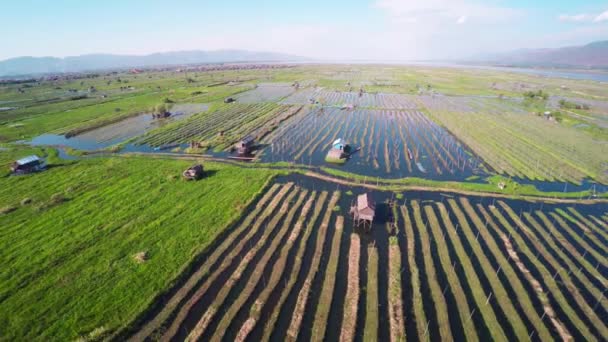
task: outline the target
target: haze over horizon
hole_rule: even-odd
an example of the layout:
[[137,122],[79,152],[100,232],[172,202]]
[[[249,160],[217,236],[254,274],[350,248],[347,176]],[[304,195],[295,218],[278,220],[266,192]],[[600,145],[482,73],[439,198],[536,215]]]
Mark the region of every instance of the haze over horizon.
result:
[[561,1],[540,0],[532,4],[527,1],[430,0],[422,1],[393,0],[335,1],[330,4],[319,0],[312,0],[305,3],[288,3],[275,0],[250,2],[246,1],[203,2],[179,0],[170,2],[137,0],[127,2],[113,0],[95,3],[64,0],[49,2],[32,0],[8,3],[0,15],[3,26],[0,36],[3,43],[0,60],[23,56],[49,56],[62,57],[96,53],[140,55],[171,51],[238,49],[275,52],[320,59],[347,60],[403,60],[464,58],[483,53],[506,51],[524,48],[548,48],[583,44],[608,37],[608,5],[605,1],[591,0],[583,4]]

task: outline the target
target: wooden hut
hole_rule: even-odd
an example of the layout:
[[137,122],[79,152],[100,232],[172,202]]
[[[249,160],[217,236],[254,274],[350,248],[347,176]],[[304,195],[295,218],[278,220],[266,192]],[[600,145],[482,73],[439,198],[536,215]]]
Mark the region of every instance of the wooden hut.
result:
[[238,142],[235,147],[238,153],[242,155],[245,155],[250,154],[253,148],[255,140],[252,136],[248,135]]
[[14,162],[11,166],[11,172],[14,174],[25,174],[39,171],[43,170],[46,166],[44,159],[41,158],[35,155],[31,155],[20,159]]
[[356,202],[351,207],[350,212],[353,216],[353,222],[357,227],[363,224],[363,227],[367,227],[371,228],[374,219],[375,213],[375,204],[369,193],[365,193],[358,196]]
[[183,172],[183,177],[187,180],[197,180],[201,178],[203,174],[204,170],[202,164],[196,164],[189,168]]

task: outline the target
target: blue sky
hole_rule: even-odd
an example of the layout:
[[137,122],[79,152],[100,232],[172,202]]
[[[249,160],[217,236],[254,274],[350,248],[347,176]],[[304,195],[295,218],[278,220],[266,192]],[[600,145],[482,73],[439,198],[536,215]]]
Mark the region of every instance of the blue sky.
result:
[[167,51],[200,49],[211,50],[230,48],[281,52],[326,59],[371,59],[392,60],[458,58],[484,53],[534,47],[555,47],[608,39],[608,1],[538,0],[534,1],[514,0],[366,0],[249,1],[117,0],[93,1],[71,0],[3,0],[0,13],[0,59],[22,56],[66,56],[91,53],[140,54]]

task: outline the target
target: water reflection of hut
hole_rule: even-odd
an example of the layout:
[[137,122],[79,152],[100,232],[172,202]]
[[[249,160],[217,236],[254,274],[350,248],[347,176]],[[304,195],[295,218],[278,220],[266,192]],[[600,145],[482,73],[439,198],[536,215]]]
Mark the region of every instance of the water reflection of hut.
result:
[[328,152],[326,158],[326,162],[337,163],[344,163],[348,159],[350,155],[351,149],[350,145],[344,143],[343,139],[336,139],[332,144],[332,148]]
[[350,207],[350,212],[353,216],[353,220],[354,224],[358,227],[362,224],[364,228],[367,227],[371,228],[374,219],[375,213],[375,204],[369,193],[365,193],[358,196],[356,202]]
[[248,135],[247,136],[237,143],[235,147],[238,153],[244,155],[249,154],[252,150],[254,143],[254,139],[252,136]]
[[189,168],[183,172],[183,177],[188,180],[197,180],[201,178],[204,170],[202,165],[200,163]]
[[35,155],[30,155],[32,156],[25,157],[14,162],[11,166],[11,172],[15,174],[25,174],[40,171],[44,169],[46,165],[43,159]]

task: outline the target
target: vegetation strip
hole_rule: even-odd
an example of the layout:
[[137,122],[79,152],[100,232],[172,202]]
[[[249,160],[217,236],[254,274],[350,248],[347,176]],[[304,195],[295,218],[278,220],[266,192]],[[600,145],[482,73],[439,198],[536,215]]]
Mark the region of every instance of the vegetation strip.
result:
[[402,216],[404,217],[405,235],[407,238],[407,249],[408,265],[410,272],[410,277],[412,286],[413,308],[411,309],[415,322],[419,341],[428,340],[428,337],[424,338],[428,321],[425,314],[421,292],[420,276],[415,257],[416,252],[416,248],[414,234],[414,229],[406,206],[402,206],[401,209]]
[[[295,203],[290,203],[291,207],[281,226],[279,231],[272,239],[271,245],[267,247],[263,255],[255,267],[245,287],[239,292],[237,297],[225,312],[210,341],[221,341],[239,311],[245,304],[264,275],[264,269],[268,267],[272,267],[272,273],[267,283],[265,278],[263,282],[267,285],[254,303],[250,311],[251,315],[244,325],[244,329],[241,336],[237,336],[237,339],[246,337],[246,333],[254,327],[255,323],[255,316],[259,316],[259,311],[263,305],[273,287],[279,280],[285,265],[285,259],[291,248],[301,229],[301,225],[295,225],[291,230],[291,235],[286,235],[290,232],[290,228],[295,215],[308,194],[308,190],[303,190],[299,196]],[[275,253],[279,253],[278,258],[273,265],[269,263]],[[283,241],[284,236],[287,236],[287,241]]]
[[467,341],[479,341],[474,322],[468,318],[472,311],[468,303],[465,292],[455,271],[447,248],[447,242],[444,235],[441,231],[438,219],[432,207],[428,205],[424,207],[433,236],[437,243],[441,267],[442,267],[447,276],[448,284],[444,287],[447,288],[448,285],[453,292],[458,308],[461,324],[465,334]]
[[224,258],[221,265],[207,278],[205,282],[189,299],[180,309],[175,318],[167,330],[163,333],[163,339],[169,340],[176,334],[179,328],[189,313],[191,309],[204,295],[226,267],[228,267],[243,249],[248,241],[253,237],[268,216],[274,211],[276,207],[293,186],[293,182],[283,185],[280,191],[273,197],[271,202],[265,208],[261,215],[257,216],[251,216],[254,225],[249,226],[251,221],[245,222],[242,226],[244,229],[249,227],[249,231],[245,237],[239,241],[237,245],[231,250],[229,255]]
[[360,289],[359,280],[359,272],[360,250],[361,249],[359,234],[353,233],[350,240],[351,240],[349,252],[348,266],[347,290],[344,304],[344,308],[341,328],[340,339],[341,342],[353,341],[355,336],[356,329],[359,294]]
[[514,262],[517,267],[533,288],[538,298],[543,305],[543,311],[549,318],[552,324],[560,336],[564,341],[569,341],[573,339],[567,329],[557,317],[555,312],[551,305],[551,304],[544,291],[540,282],[534,278],[532,274],[520,259],[518,254],[515,250],[509,238],[502,232],[498,228],[481,205],[480,204],[480,209],[487,221],[497,232],[500,236],[506,249],[510,259]]
[[552,254],[547,252],[543,245],[539,243],[531,232],[531,230],[526,226],[506,203],[499,201],[499,204],[507,214],[523,232],[529,239],[537,250],[543,255],[545,259],[552,268],[558,271],[559,276],[561,280],[574,298],[574,303],[581,308],[587,317],[600,332],[601,332],[602,336],[608,336],[608,327],[602,323],[602,319],[597,314],[594,309],[583,297],[577,287],[573,284],[569,274],[563,272],[559,272],[561,268],[560,264],[556,261]]
[[332,196],[320,227],[319,227],[315,250],[305,281],[299,293],[297,301],[289,327],[285,339],[287,341],[295,341],[299,333],[304,313],[310,292],[313,280],[316,275],[323,252],[323,247],[329,223],[333,209],[336,205],[340,197],[340,192],[335,191]]
[[[279,211],[268,223],[261,238],[256,245],[252,247],[242,259],[230,277],[221,288],[215,299],[198,321],[195,327],[191,330],[186,339],[188,341],[195,341],[200,339],[200,338],[214,318],[217,311],[223,304],[235,285],[237,284],[248,267],[250,262],[258,253],[267,242],[270,241],[270,247],[264,251],[262,258],[255,267],[264,267],[266,263],[278,245],[278,239],[268,240],[273,232],[278,236],[282,236],[286,230],[284,226],[279,227],[278,224],[288,212],[291,202],[297,193],[301,191],[297,186],[288,196],[282,205]],[[252,279],[260,272],[252,274]],[[254,285],[258,280],[252,280]]]
[[[497,318],[491,305],[487,305],[487,301],[490,293],[485,293],[482,285],[470,259],[460,240],[456,228],[449,217],[450,215],[443,203],[437,203],[445,227],[452,242],[460,263],[464,270],[474,300],[477,305],[477,310],[470,314],[470,318],[477,311],[481,314],[485,323],[488,327],[493,339],[499,341],[506,341],[508,340]],[[462,225],[461,219],[458,217],[458,228]]]
[[[527,259],[531,261],[540,274],[542,280],[555,300],[559,305],[560,309],[567,314],[568,318],[576,328],[584,337],[587,341],[597,341],[596,337],[594,336],[586,325],[575,312],[564,295],[560,290],[560,288],[553,276],[546,268],[536,257],[533,252],[529,249],[523,239],[504,217],[496,207],[489,209],[503,227],[509,231],[509,235],[514,239],[515,243],[513,245],[526,255]],[[539,298],[543,298],[542,293],[537,290],[539,294]],[[558,323],[561,330],[562,323],[556,322],[554,326]],[[537,288],[535,282],[533,288]],[[496,232],[499,234],[502,232]],[[542,286],[542,284],[537,285]]]
[[[490,284],[491,290],[492,300],[496,300],[504,313],[509,324],[510,324],[519,340],[526,340],[531,332],[527,331],[526,326],[522,320],[513,303],[497,275],[495,270],[490,263],[488,258],[481,248],[473,229],[466,220],[464,214],[454,199],[448,199],[449,204],[453,212],[456,216],[464,234],[472,249],[475,256],[481,265],[483,271]],[[479,230],[484,228],[478,226],[477,233],[479,235]],[[486,299],[486,304],[490,303]]]
[[575,225],[583,231],[583,238],[586,238],[589,244],[599,252],[603,255],[608,255],[608,247],[602,244],[598,239],[593,233],[591,229],[584,223],[576,219],[558,207],[555,212],[561,215],[562,217]]
[[411,203],[413,210],[414,219],[420,236],[421,244],[421,251],[423,256],[425,271],[433,302],[435,308],[437,323],[441,340],[448,341],[452,341],[453,339],[448,314],[447,305],[443,293],[442,294],[443,287],[439,285],[431,253],[431,246],[427,231],[427,225],[423,221],[419,204],[415,199]]
[[[312,194],[306,202],[300,213],[300,217],[296,223],[283,248],[280,253],[276,262],[273,266],[273,270],[270,279],[268,279],[267,285],[255,301],[253,308],[250,311],[250,315],[237,334],[236,341],[244,341],[255,326],[259,319],[260,313],[272,292],[276,287],[285,270],[288,255],[296,240],[299,236],[304,224],[304,222],[312,206],[316,194]],[[286,219],[284,223],[289,225],[290,219]],[[251,280],[247,285],[251,287]],[[293,207],[297,208],[297,203]]]
[[[542,211],[538,210],[534,213],[540,218],[544,225],[549,231],[549,233],[555,237],[556,243],[560,243],[560,250],[562,245],[573,257],[571,258],[582,266],[588,273],[592,275],[601,283],[604,288],[607,284],[607,280],[587,259],[583,257],[584,253],[582,255],[576,247],[572,245],[568,239],[562,235],[559,229],[549,219]],[[531,214],[529,214],[525,217],[532,219]],[[542,235],[548,236],[543,231]]]
[[336,219],[335,230],[331,245],[331,250],[323,284],[319,299],[319,303],[317,306],[312,331],[312,339],[315,341],[323,341],[325,334],[328,321],[329,313],[333,299],[336,277],[337,276],[338,260],[340,256],[340,250],[341,240],[344,228],[344,217],[339,215]]
[[501,249],[493,237],[489,232],[487,228],[487,224],[494,225],[494,222],[486,219],[486,224],[483,224],[481,219],[475,211],[467,198],[461,197],[460,202],[465,211],[475,225],[481,237],[491,251],[497,261],[499,268],[496,273],[500,272],[504,272],[512,287],[517,299],[517,301],[529,320],[532,322],[535,330],[534,334],[538,335],[544,342],[553,339],[550,333],[540,317],[527,291],[511,266],[508,259],[504,256]]
[[574,208],[572,207],[568,207],[568,211],[572,214],[584,224],[592,230],[594,234],[596,234],[602,237],[603,241],[604,241],[608,240],[608,234],[606,230],[607,227],[604,226],[603,229],[599,227],[590,220],[585,217]]
[[132,341],[141,341],[152,334],[153,331],[157,329],[167,320],[169,316],[179,304],[202,278],[209,272],[211,267],[219,260],[219,258],[236,238],[245,230],[275,193],[280,185],[275,182],[257,203],[253,211],[244,219],[243,223],[232,232],[213,252],[205,261],[205,262],[188,280],[171,298],[168,302],[163,305],[163,309],[150,321],[140,328],[138,332],[129,338]]
[[312,232],[326,202],[328,195],[327,191],[323,191],[319,197],[315,202],[315,207],[312,216],[305,229],[304,236],[301,241],[294,263],[289,280],[278,301],[275,310],[273,310],[271,317],[267,320],[264,329],[264,335],[263,340],[270,340],[274,327],[280,313],[281,309],[294,285],[296,283],[298,275],[302,266],[304,252]]
[[376,247],[368,247],[367,279],[366,292],[366,305],[365,318],[364,337],[364,341],[374,342],[378,340],[378,316],[379,312],[378,293],[378,252]]
[[[550,235],[546,233],[542,226],[528,213],[523,213],[526,220],[534,229],[544,236],[547,243],[554,253],[556,253],[567,266],[570,270],[568,273],[577,278],[592,295],[596,301],[601,301],[602,306],[606,311],[606,304],[604,299],[602,290],[598,289],[587,277],[585,273],[579,272],[579,268],[574,265],[571,259],[563,253],[562,248],[558,247],[553,240]],[[602,281],[603,277],[601,277],[596,280]],[[591,270],[597,272],[593,267]],[[565,272],[566,270],[562,268],[561,270]],[[592,303],[593,306],[596,303]]]
[[389,304],[390,336],[392,342],[400,342],[405,341],[406,337],[405,330],[405,320],[403,314],[402,285],[401,286],[402,279],[401,252],[398,244],[397,237],[391,237],[389,241],[389,290],[388,288]]
[[562,229],[562,230],[578,244],[580,249],[584,250],[584,255],[589,254],[594,259],[596,263],[603,268],[606,268],[608,265],[605,255],[599,253],[596,249],[589,245],[585,238],[585,234],[577,234],[564,220],[561,216],[554,212],[550,212],[549,214],[553,219]]

